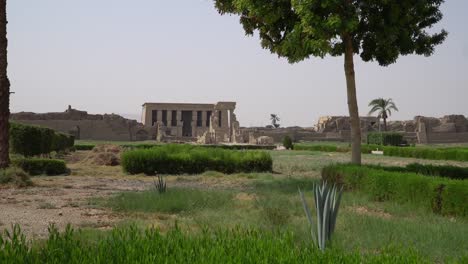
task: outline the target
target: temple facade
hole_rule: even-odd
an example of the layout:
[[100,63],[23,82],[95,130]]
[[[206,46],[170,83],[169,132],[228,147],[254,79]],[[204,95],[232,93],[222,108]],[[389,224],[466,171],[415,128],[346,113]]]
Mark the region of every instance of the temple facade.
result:
[[145,127],[151,127],[156,128],[158,140],[164,140],[172,138],[177,139],[190,139],[205,143],[235,142],[239,135],[239,123],[234,112],[236,107],[236,102],[219,102],[215,104],[170,103],[143,103],[142,122]]

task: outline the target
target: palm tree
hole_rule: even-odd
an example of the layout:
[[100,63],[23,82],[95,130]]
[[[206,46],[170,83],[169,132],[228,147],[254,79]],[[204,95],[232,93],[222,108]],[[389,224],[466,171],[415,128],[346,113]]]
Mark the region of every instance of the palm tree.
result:
[[377,117],[379,121],[379,132],[380,130],[380,119],[383,119],[384,123],[384,131],[387,131],[387,123],[386,121],[388,117],[392,115],[392,110],[397,111],[399,111],[395,104],[391,98],[387,99],[381,98],[380,98],[372,100],[369,104],[369,106],[372,107],[368,114],[370,115],[376,112],[378,113]]
[[271,114],[271,115],[270,119],[274,128],[277,128],[281,125],[277,122],[280,121],[280,119],[278,115],[276,114]]
[[8,44],[7,35],[7,26],[6,5],[7,0],[0,0],[0,168],[5,168],[10,164],[9,155],[9,122],[10,110],[9,112],[10,83],[7,74],[8,61],[7,60],[7,48]]

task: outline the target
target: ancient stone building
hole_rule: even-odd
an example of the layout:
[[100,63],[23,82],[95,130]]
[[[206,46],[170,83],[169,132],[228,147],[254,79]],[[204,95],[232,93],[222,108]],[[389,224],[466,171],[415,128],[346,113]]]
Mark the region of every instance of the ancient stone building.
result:
[[158,140],[169,141],[172,139],[188,141],[191,140],[209,144],[227,142],[237,142],[240,137],[239,127],[239,123],[234,112],[236,106],[236,102],[219,102],[215,104],[199,104],[177,103],[143,103],[142,122],[146,128],[156,128]]
[[76,110],[69,106],[67,110],[63,112],[41,113],[22,112],[12,114],[10,119],[15,122],[41,126],[51,128],[55,130],[74,135],[76,139],[99,140],[117,140],[121,141],[144,140],[155,138],[155,131],[150,128],[146,128],[135,120],[131,120],[115,114],[89,114],[85,111]]

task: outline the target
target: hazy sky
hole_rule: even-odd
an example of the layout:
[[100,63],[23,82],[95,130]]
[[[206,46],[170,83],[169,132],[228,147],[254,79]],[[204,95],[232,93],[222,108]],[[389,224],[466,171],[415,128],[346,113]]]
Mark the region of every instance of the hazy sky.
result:
[[[342,58],[311,59],[292,65],[260,48],[258,37],[246,37],[236,16],[219,16],[210,0],[66,0],[8,0],[9,33],[9,73],[13,92],[11,106],[12,112],[24,111],[45,112],[65,110],[68,104],[91,113],[118,113],[134,117],[140,116],[143,102],[179,102],[212,103],[219,101],[237,101],[238,118],[243,126],[264,125],[269,123],[269,113],[276,113],[282,118],[282,125],[312,126],[321,115],[347,115],[346,92]],[[438,46],[433,57],[415,56],[401,57],[396,64],[383,68],[374,63],[362,63],[357,56],[356,71],[360,115],[366,115],[368,111],[367,102],[376,97],[393,98],[400,110],[391,119],[411,119],[416,115],[439,116],[454,113],[468,115],[468,15],[468,0],[449,0],[443,6],[444,19],[437,28],[445,28],[450,34],[444,45]]]

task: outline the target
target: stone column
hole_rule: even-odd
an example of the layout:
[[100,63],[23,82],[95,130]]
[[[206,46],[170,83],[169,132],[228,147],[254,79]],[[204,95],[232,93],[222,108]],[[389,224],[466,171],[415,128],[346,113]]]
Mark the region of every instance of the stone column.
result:
[[202,126],[200,127],[207,127],[206,125],[207,115],[207,111],[202,111]]
[[182,114],[181,110],[177,110],[177,135],[178,137],[182,137],[182,125],[183,127],[182,118]]
[[167,127],[171,127],[172,126],[171,122],[172,124],[172,110],[167,110]]
[[157,121],[162,123],[162,110],[159,110],[158,108],[157,115]]
[[197,112],[196,110],[192,110],[192,137],[197,137]]
[[222,120],[221,124],[221,128],[226,129],[230,128],[229,127],[229,121],[228,110],[221,110],[221,118]]

